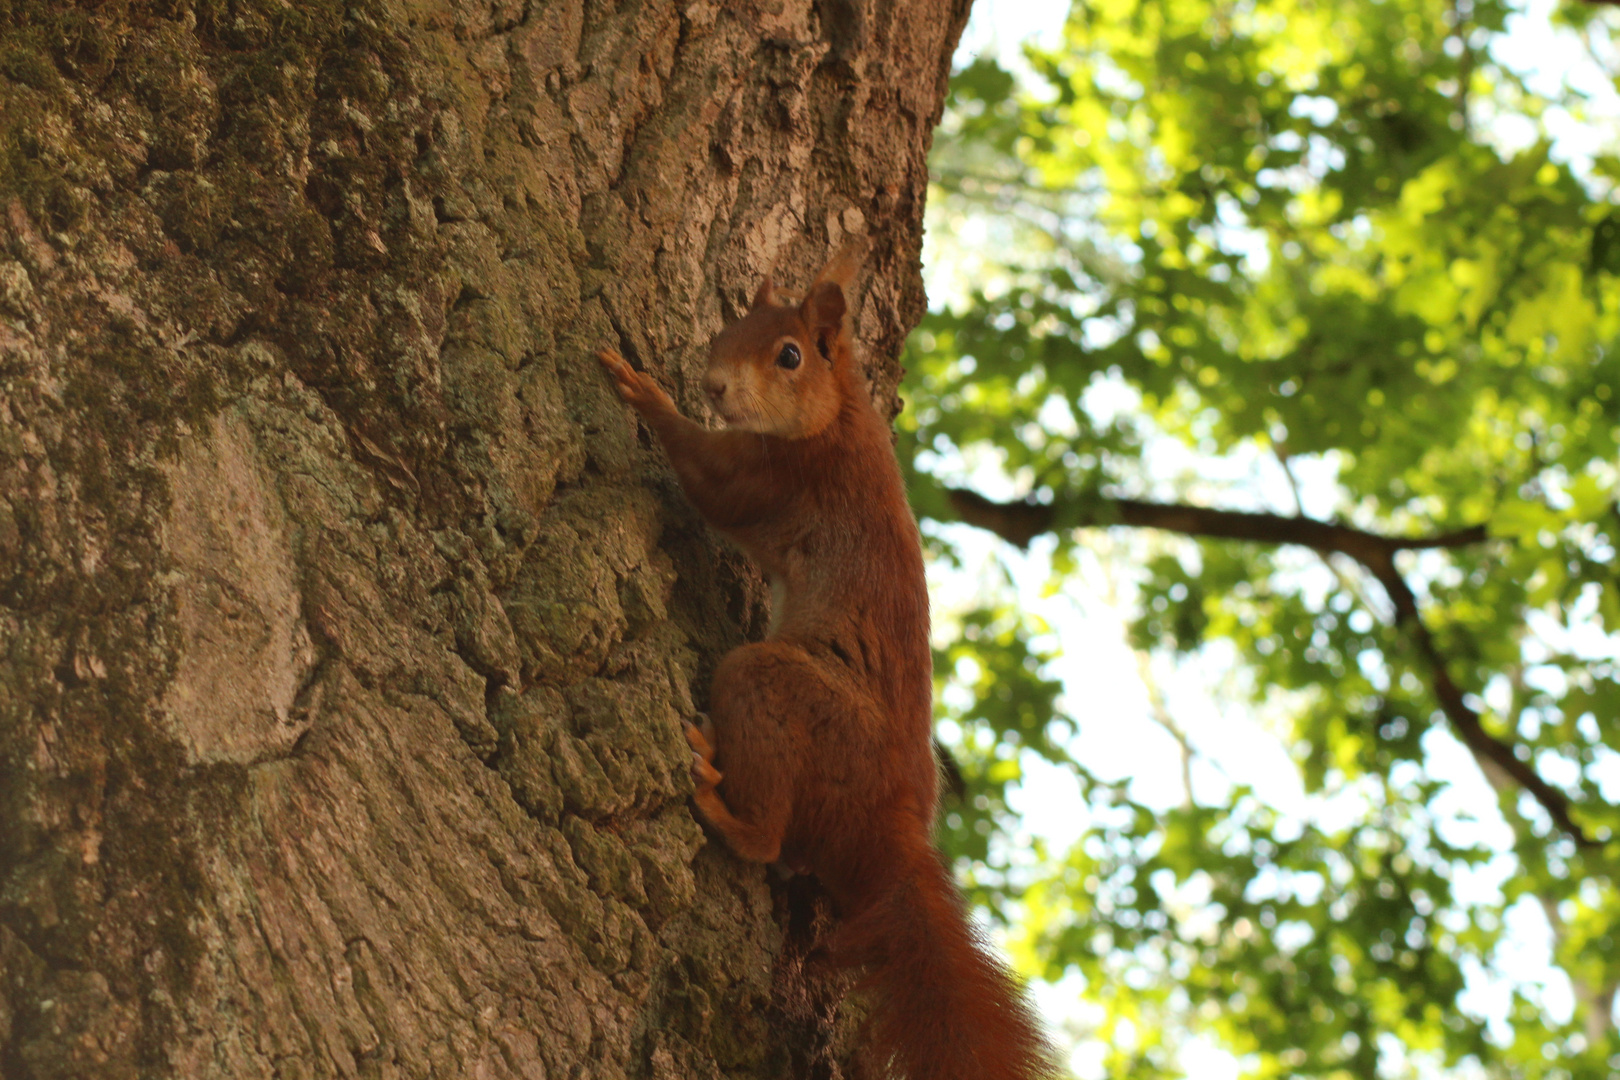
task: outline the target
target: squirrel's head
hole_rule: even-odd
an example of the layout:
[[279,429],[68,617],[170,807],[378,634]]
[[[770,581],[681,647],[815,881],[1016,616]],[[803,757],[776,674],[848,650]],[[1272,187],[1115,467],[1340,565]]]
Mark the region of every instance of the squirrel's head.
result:
[[841,409],[840,367],[850,364],[848,332],[845,325],[847,279],[837,258],[797,303],[782,302],[768,277],[757,291],[748,314],[715,337],[704,385],[713,406],[731,428],[794,439],[812,437],[828,427]]

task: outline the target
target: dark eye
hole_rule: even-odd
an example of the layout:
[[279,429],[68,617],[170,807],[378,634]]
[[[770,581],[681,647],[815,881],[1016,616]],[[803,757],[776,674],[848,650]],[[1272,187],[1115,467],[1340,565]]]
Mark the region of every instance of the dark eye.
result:
[[799,348],[794,343],[787,343],[782,348],[776,360],[778,366],[787,370],[793,370],[800,366],[801,356]]

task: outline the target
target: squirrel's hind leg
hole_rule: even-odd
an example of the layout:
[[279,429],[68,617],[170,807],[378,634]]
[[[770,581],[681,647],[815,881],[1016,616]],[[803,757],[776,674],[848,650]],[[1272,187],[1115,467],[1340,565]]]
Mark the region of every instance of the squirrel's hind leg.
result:
[[714,737],[712,725],[705,716],[701,725],[686,723],[685,735],[693,751],[692,774],[695,787],[694,800],[701,817],[725,837],[729,845],[743,857],[763,862],[774,862],[779,853],[781,837],[741,819],[732,813],[715,789],[724,776],[713,765],[714,753]]
[[763,862],[776,862],[791,824],[803,767],[811,760],[808,742],[809,717],[827,708],[828,689],[815,661],[798,646],[777,640],[744,645],[725,655],[711,685],[709,730],[688,729],[688,739],[696,752],[693,768],[698,790],[694,800],[702,816],[745,858]]

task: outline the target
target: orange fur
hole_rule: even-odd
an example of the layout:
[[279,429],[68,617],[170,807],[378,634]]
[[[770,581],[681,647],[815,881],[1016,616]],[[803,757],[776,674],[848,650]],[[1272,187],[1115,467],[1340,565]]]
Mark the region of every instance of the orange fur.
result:
[[[662,389],[609,349],[599,354],[622,394],[658,435],[689,498],[708,519],[747,552],[773,584],[772,630],[766,640],[732,650],[717,669],[710,694],[712,730],[690,729],[699,812],[742,857],[815,874],[831,896],[842,920],[829,948],[836,963],[866,969],[864,984],[875,993],[872,1050],[911,1080],[1024,1080],[1053,1074],[1050,1054],[1015,982],[978,941],[960,895],[932,844],[938,775],[930,743],[932,683],[927,594],[919,541],[885,423],[873,408],[852,359],[843,294],[853,268],[843,256],[819,276],[796,305],[782,305],[767,279],[747,315],[715,338],[704,386],[729,428],[714,432],[682,416]],[[779,363],[789,345],[797,351],[797,364]]]

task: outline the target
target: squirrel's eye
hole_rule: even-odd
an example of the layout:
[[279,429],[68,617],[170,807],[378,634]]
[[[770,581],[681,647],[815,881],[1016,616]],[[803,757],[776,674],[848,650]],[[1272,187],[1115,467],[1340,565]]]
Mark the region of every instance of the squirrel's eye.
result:
[[778,366],[787,370],[793,370],[800,366],[801,356],[799,348],[794,343],[787,343],[782,348],[776,360]]

